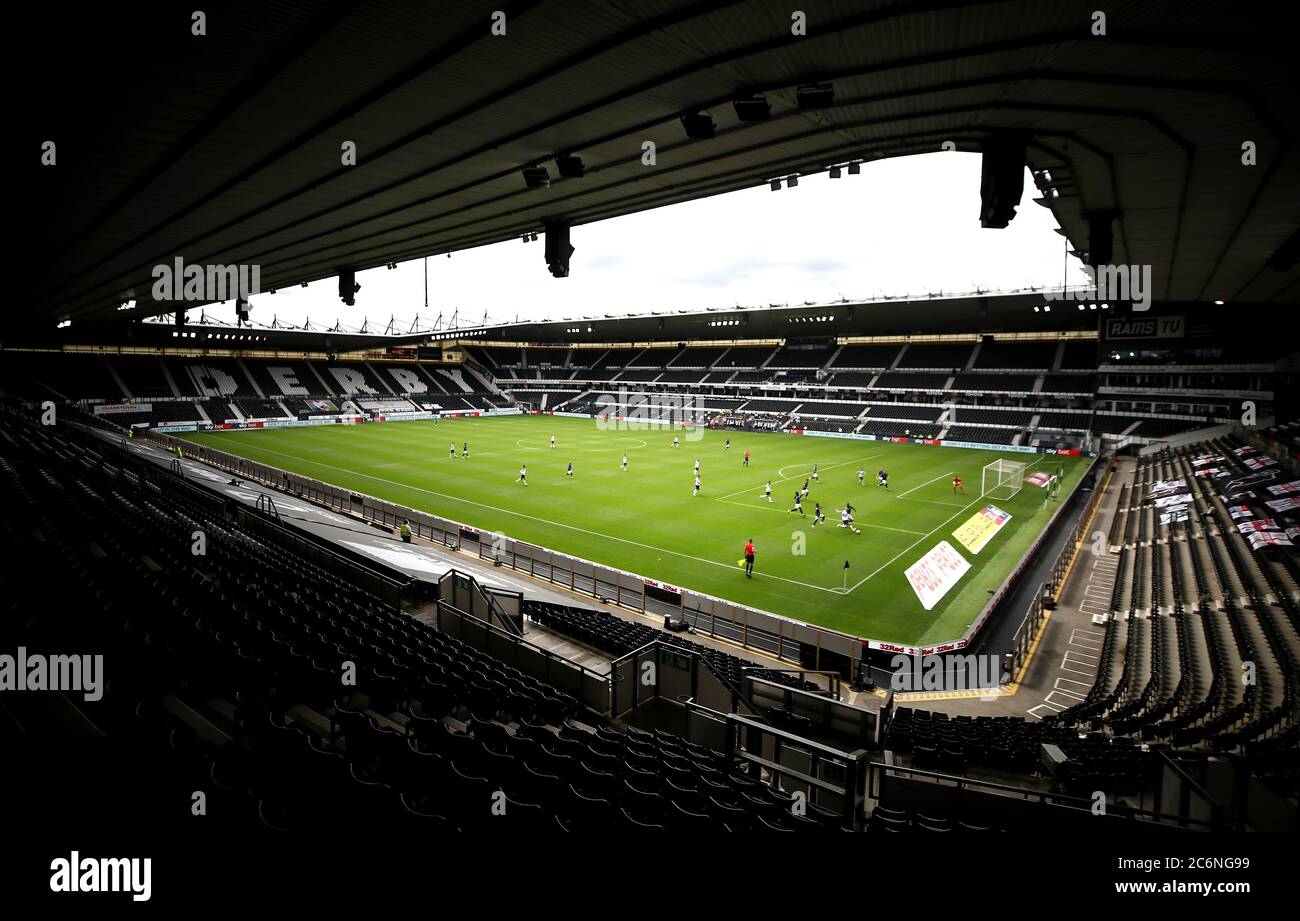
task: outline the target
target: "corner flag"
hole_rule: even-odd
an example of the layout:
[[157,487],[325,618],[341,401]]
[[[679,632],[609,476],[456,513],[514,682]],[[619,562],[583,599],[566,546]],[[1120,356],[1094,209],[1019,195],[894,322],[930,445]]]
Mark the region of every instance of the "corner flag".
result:
[[846,559],[844,563],[843,570],[843,587],[844,591],[847,591],[847,573],[850,567],[849,561]]

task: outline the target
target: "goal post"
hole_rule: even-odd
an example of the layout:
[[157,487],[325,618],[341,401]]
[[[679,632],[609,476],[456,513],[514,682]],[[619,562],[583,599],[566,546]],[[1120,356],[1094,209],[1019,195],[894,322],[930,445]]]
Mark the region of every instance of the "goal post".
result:
[[1023,487],[1026,464],[1022,461],[1016,461],[1000,458],[982,467],[982,477],[981,496],[995,499],[1008,500],[1017,495]]

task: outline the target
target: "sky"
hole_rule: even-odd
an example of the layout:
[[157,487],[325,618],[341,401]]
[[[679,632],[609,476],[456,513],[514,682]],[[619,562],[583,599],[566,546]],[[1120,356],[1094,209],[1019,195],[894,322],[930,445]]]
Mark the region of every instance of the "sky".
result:
[[[555,279],[546,270],[543,238],[524,244],[519,239],[428,259],[428,305],[426,309],[423,259],[359,273],[355,308],[339,302],[336,281],[323,281],[252,297],[252,321],[261,324],[332,324],[382,330],[393,316],[401,332],[418,320],[425,329],[441,314],[446,325],[455,313],[461,326],[528,320],[558,320],[709,308],[873,299],[885,295],[917,295],[1060,285],[1066,277],[1066,244],[1050,211],[1033,203],[1036,192],[1028,173],[1018,214],[1005,230],[979,227],[980,155],[951,151],[864,163],[860,175],[831,180],[825,173],[801,178],[798,186],[773,192],[767,185],[572,228],[570,277]],[[207,318],[233,319],[232,303],[207,308]],[[1077,284],[1079,263],[1071,257],[1068,270]]]

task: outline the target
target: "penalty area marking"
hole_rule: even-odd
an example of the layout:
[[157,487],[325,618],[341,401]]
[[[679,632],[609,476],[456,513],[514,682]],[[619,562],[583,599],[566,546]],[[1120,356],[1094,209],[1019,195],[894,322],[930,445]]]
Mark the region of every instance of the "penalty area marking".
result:
[[930,531],[923,535],[910,545],[847,590],[833,590],[841,594],[850,594],[863,584],[888,567],[936,532],[943,528],[949,523],[979,502],[984,500],[982,496],[967,505]]
[[[779,508],[774,504],[768,504],[756,505],[723,499],[717,499],[720,501],[753,510],[772,511],[780,512],[784,514],[790,514],[790,511]],[[865,527],[923,536],[926,533],[907,529],[902,529],[855,520],[855,524]]]
[[923,483],[897,495],[897,498],[903,498],[911,493],[946,477],[955,475],[955,471],[951,471],[937,476]]
[[[885,455],[881,453],[820,468],[818,473],[876,458]],[[756,486],[738,490],[721,497],[713,497],[717,501],[721,501],[756,490],[761,494],[764,484],[760,483]],[[805,466],[809,468],[809,475],[811,471],[811,465],[787,465],[778,470],[778,474],[787,469],[797,466]],[[771,482],[778,483],[785,482],[799,478],[795,477],[785,477]]]

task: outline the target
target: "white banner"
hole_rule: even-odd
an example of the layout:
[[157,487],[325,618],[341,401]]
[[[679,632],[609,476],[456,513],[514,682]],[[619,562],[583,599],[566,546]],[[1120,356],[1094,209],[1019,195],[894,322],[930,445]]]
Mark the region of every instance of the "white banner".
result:
[[379,413],[374,416],[375,421],[404,421],[427,420],[437,417],[435,413],[424,411],[411,411],[413,412],[389,413]]
[[1171,494],[1187,488],[1186,480],[1182,479],[1166,481],[1157,481],[1151,484],[1148,490],[1148,497],[1153,499],[1163,495]]
[[836,438],[869,441],[874,441],[878,438],[874,435],[854,433],[827,432],[807,429],[803,429],[802,434],[806,436]]
[[1038,448],[1031,446],[1002,444],[976,443],[960,441],[953,441],[945,439],[940,444],[944,447],[953,447],[1023,453],[1038,453]]
[[905,571],[906,577],[925,610],[931,610],[971,567],[971,566],[946,540],[941,542]]

